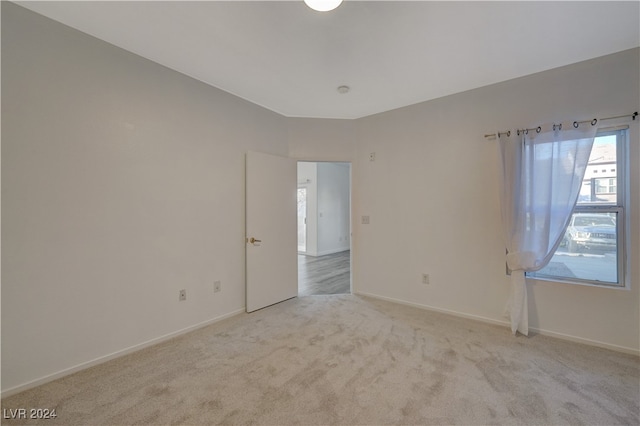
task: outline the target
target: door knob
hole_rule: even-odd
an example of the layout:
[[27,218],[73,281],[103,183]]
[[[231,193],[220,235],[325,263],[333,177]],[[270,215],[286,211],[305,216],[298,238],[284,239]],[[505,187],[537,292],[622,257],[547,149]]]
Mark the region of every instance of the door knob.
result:
[[252,236],[249,240],[249,242],[252,244],[259,243],[262,241],[253,237]]

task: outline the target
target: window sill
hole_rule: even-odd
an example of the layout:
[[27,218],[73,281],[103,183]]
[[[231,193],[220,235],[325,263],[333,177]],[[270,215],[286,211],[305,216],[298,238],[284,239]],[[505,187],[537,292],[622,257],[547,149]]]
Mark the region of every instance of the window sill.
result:
[[570,279],[564,280],[557,277],[539,277],[525,276],[526,282],[529,283],[536,281],[548,282],[549,283],[565,284],[578,285],[588,287],[605,289],[618,290],[622,290],[629,291],[630,289],[629,285],[610,284],[587,281],[569,280]]

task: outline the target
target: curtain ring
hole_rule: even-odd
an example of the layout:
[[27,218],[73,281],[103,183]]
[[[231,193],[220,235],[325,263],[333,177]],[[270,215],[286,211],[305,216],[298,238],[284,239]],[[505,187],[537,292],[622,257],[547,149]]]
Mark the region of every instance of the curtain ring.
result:
[[536,133],[540,133],[541,131],[541,126],[538,126],[536,130]]
[[507,130],[507,135],[509,138],[511,133],[510,130],[508,132]]
[[576,121],[573,122],[573,127],[576,128],[580,127],[579,126],[579,123]]
[[597,124],[598,120],[594,118],[591,122],[592,127],[593,126]]
[[520,133],[520,129],[517,130],[517,134],[519,137]]
[[528,134],[529,129],[525,129],[525,135],[529,135]]

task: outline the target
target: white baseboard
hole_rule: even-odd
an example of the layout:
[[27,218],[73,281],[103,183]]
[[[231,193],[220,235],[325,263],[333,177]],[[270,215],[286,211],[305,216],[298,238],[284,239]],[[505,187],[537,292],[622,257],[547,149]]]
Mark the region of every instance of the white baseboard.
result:
[[[77,372],[160,343],[170,339],[245,312],[244,307],[229,313],[203,322],[124,349],[113,353],[60,371],[12,388],[1,391],[1,397],[4,398],[38,386]],[[430,306],[360,291],[354,293],[354,294],[436,312],[496,325],[504,326],[508,331],[510,327],[509,322]],[[530,330],[538,334],[612,350],[633,355],[640,356],[640,350],[565,334],[531,327]]]
[[60,371],[26,383],[1,391],[1,397],[4,398],[55,380],[100,364],[160,343],[187,333],[245,312],[245,307],[220,316],[177,331],[150,340],[124,349]]
[[[504,326],[510,331],[510,324],[508,321],[498,320],[481,316],[454,311],[421,304],[413,303],[398,299],[382,296],[375,294],[363,292],[353,292],[355,294],[409,306],[450,315],[463,318],[480,321],[486,323]],[[529,327],[529,330],[537,334],[588,345],[612,350],[633,355],[640,357],[640,350],[589,339],[538,328]]]

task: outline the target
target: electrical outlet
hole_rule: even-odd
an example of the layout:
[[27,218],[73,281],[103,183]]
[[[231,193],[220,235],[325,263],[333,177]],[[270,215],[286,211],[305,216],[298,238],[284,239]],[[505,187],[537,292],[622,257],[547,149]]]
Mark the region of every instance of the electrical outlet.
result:
[[431,284],[430,283],[430,279],[429,274],[423,273],[422,276],[422,284],[427,285]]
[[361,222],[363,224],[369,224],[370,222],[370,217],[368,215],[364,215],[363,217],[362,215]]
[[375,161],[376,157],[376,153],[375,152],[371,152],[369,155],[369,161],[371,162]]
[[186,289],[183,289],[179,291],[179,301],[185,301],[186,299]]
[[221,290],[221,281],[214,281],[214,293],[222,291]]

